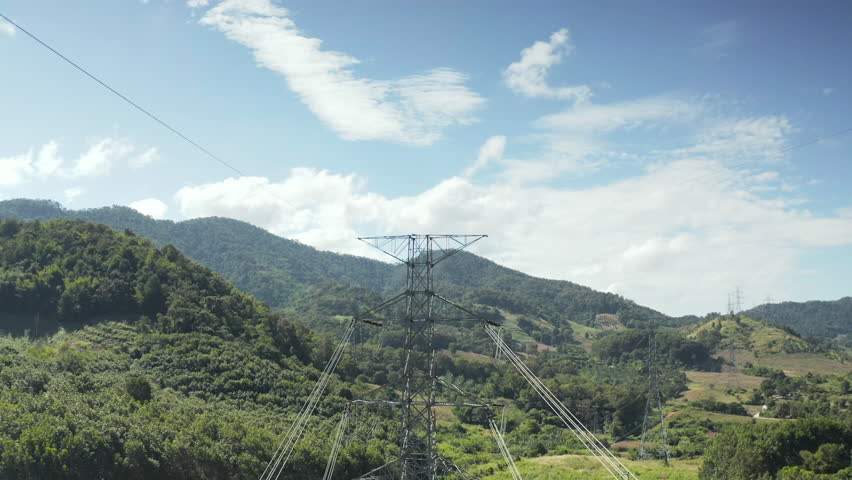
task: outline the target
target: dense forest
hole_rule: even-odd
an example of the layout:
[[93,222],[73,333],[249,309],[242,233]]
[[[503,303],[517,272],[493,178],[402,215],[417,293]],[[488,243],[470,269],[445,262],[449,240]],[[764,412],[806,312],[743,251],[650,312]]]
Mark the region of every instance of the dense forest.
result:
[[[346,316],[378,301],[389,286],[323,278],[292,280],[286,305],[270,308],[170,245],[141,238],[138,227],[117,230],[80,220],[22,221],[0,220],[0,350],[0,478],[21,479],[77,478],[257,478],[330,357]],[[471,308],[503,325],[505,338],[563,403],[644,477],[695,478],[702,458],[701,478],[808,479],[849,478],[851,371],[844,354],[746,316],[713,317],[686,325],[628,301],[568,283],[534,279],[471,255],[459,255],[446,264],[449,288]],[[546,469],[535,460],[587,454],[525,381],[493,356],[493,345],[472,330],[443,325],[435,336],[437,374],[473,394],[505,403],[506,441],[530,478],[578,478]],[[287,479],[321,478],[332,433],[346,401],[398,379],[403,331],[394,325],[380,332],[365,325],[358,329],[290,465]],[[440,413],[439,450],[479,477],[491,480],[507,478],[484,418],[471,408],[454,408]],[[364,410],[347,434],[335,479],[353,478],[394,456],[400,420],[393,412]],[[638,441],[647,418],[650,354],[654,359],[671,456],[688,470],[665,470],[657,460],[638,460]],[[806,355],[817,373],[791,375],[771,362],[789,361],[790,355]],[[218,228],[244,229],[244,223],[211,219]],[[738,364],[719,352],[738,350],[747,360]],[[652,420],[648,431],[659,434],[662,425]],[[357,259],[378,268],[392,268],[378,262]],[[739,368],[743,384],[730,375]],[[469,279],[475,269],[489,274]]]

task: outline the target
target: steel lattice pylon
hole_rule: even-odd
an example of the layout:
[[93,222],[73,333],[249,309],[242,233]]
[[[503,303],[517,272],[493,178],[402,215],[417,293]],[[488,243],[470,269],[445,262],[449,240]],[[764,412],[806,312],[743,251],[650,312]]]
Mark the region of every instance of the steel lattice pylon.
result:
[[435,406],[454,406],[495,407],[499,405],[475,401],[447,401],[440,391],[455,388],[438,378],[434,369],[435,347],[433,342],[436,322],[480,319],[437,294],[434,287],[433,270],[438,263],[486,236],[482,235],[412,235],[369,237],[359,239],[402,262],[407,270],[405,291],[356,318],[367,323],[382,324],[389,320],[388,316],[396,316],[406,330],[404,362],[400,385],[391,387],[403,392],[399,401],[362,399],[353,401],[354,404],[381,404],[401,408],[402,418],[399,444],[400,454],[397,459],[363,475],[358,479],[430,480],[456,478],[474,478],[437,453]]

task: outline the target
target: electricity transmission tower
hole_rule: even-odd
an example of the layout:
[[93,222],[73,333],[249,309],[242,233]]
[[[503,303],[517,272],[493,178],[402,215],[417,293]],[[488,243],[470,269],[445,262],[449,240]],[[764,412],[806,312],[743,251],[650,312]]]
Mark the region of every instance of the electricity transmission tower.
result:
[[[435,406],[460,406],[490,409],[503,405],[482,402],[436,376],[434,335],[436,323],[479,319],[440,295],[435,290],[433,270],[437,264],[486,236],[483,235],[405,235],[360,238],[366,243],[400,261],[406,266],[406,286],[402,293],[359,316],[360,320],[373,324],[382,324],[394,316],[406,332],[403,357],[404,362],[400,381],[395,385],[386,385],[381,390],[401,391],[401,397],[396,399],[377,399],[375,393],[371,397],[351,401],[355,405],[380,405],[399,408],[401,412],[401,423],[398,458],[358,478],[364,480],[371,479],[432,480],[439,478],[464,478],[469,476],[449,460],[441,457],[437,451]],[[505,447],[501,431],[493,429],[502,453]],[[512,470],[514,464],[506,448],[504,455]]]
[[399,455],[387,463],[360,476],[355,480],[468,480],[477,478],[438,453],[436,407],[466,407],[483,409],[488,424],[513,480],[523,480],[504,440],[505,421],[497,422],[493,411],[504,405],[484,402],[436,375],[435,365],[436,349],[435,341],[436,323],[472,322],[473,327],[481,327],[496,347],[496,356],[511,364],[559,420],[616,480],[638,480],[636,476],[572,413],[505,342],[500,332],[500,325],[450,301],[436,292],[433,271],[439,263],[485,237],[485,235],[412,235],[369,237],[359,239],[405,264],[406,270],[406,285],[402,293],[352,318],[341,339],[300,412],[280,443],[262,475],[260,480],[276,480],[281,476],[315,409],[359,324],[364,323],[385,328],[390,322],[397,322],[405,331],[402,372],[399,381],[379,387],[363,397],[347,403],[334,438],[323,480],[333,479],[336,461],[347,431],[350,413],[360,407],[392,408],[400,413]]
[[[649,335],[648,374],[648,390],[640,443],[640,459],[647,460],[653,458],[661,458],[666,465],[670,465],[670,451],[661,391],[659,383],[659,370],[657,362],[657,350],[656,331],[652,329]],[[656,436],[652,433],[654,418],[659,416],[659,444],[652,446],[651,444]]]

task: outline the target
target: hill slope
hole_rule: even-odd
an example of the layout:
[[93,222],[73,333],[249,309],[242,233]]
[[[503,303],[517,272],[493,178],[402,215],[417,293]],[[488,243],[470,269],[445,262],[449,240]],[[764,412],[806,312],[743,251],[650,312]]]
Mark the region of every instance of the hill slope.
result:
[[[187,255],[220,274],[239,288],[276,308],[291,307],[300,303],[300,296],[317,294],[316,286],[331,282],[341,284],[362,302],[343,302],[347,306],[368,302],[369,294],[352,286],[383,294],[401,283],[405,271],[400,267],[360,257],[324,252],[302,244],[276,236],[244,222],[222,218],[207,218],[178,222],[154,220],[126,207],[110,207],[80,211],[66,210],[55,202],[19,199],[0,202],[0,218],[11,217],[32,220],[68,217],[103,223],[119,231],[127,229],[160,243],[174,245]],[[566,281],[539,279],[498,265],[486,259],[464,252],[440,266],[441,287],[467,302],[505,310],[515,314],[533,315],[558,326],[570,329],[570,321],[592,326],[598,314],[618,315],[624,324],[630,326],[644,323],[679,324],[691,322],[695,318],[674,319],[614,294],[600,292]],[[353,315],[351,309],[326,310],[325,314]]]
[[786,302],[760,305],[744,312],[747,316],[766,319],[778,324],[788,326],[806,335],[827,339],[838,339],[842,344],[850,345],[852,332],[852,297],[845,297],[838,300],[830,301]]

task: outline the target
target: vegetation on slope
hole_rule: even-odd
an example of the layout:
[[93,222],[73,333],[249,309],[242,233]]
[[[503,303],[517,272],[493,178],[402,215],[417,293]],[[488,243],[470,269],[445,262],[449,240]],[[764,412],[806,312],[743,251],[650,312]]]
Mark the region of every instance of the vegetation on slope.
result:
[[848,346],[852,345],[852,297],[845,297],[834,301],[785,302],[760,305],[744,312],[748,316],[756,318],[762,318],[778,324],[790,327],[806,335],[823,339],[832,340],[836,339],[843,345]]
[[[18,218],[28,220],[43,220],[53,218],[77,218],[108,225],[119,231],[129,230],[162,244],[172,244],[190,257],[217,272],[240,289],[248,292],[274,308],[295,307],[310,288],[332,282],[359,287],[363,290],[349,290],[355,304],[366,303],[376,293],[384,294],[403,282],[404,269],[385,263],[354,256],[323,252],[299,243],[279,237],[243,222],[222,218],[205,218],[176,223],[164,220],[154,220],[126,207],[111,207],[80,211],[66,210],[55,202],[18,199],[0,202],[0,218]],[[474,255],[463,252],[439,267],[442,291],[471,305],[476,304],[542,319],[562,328],[570,328],[569,320],[593,327],[597,314],[616,314],[627,327],[654,324],[679,324],[691,322],[696,318],[673,319],[614,294],[599,292],[570,282],[540,279],[506,268]],[[333,314],[354,315],[355,311],[339,309]]]

